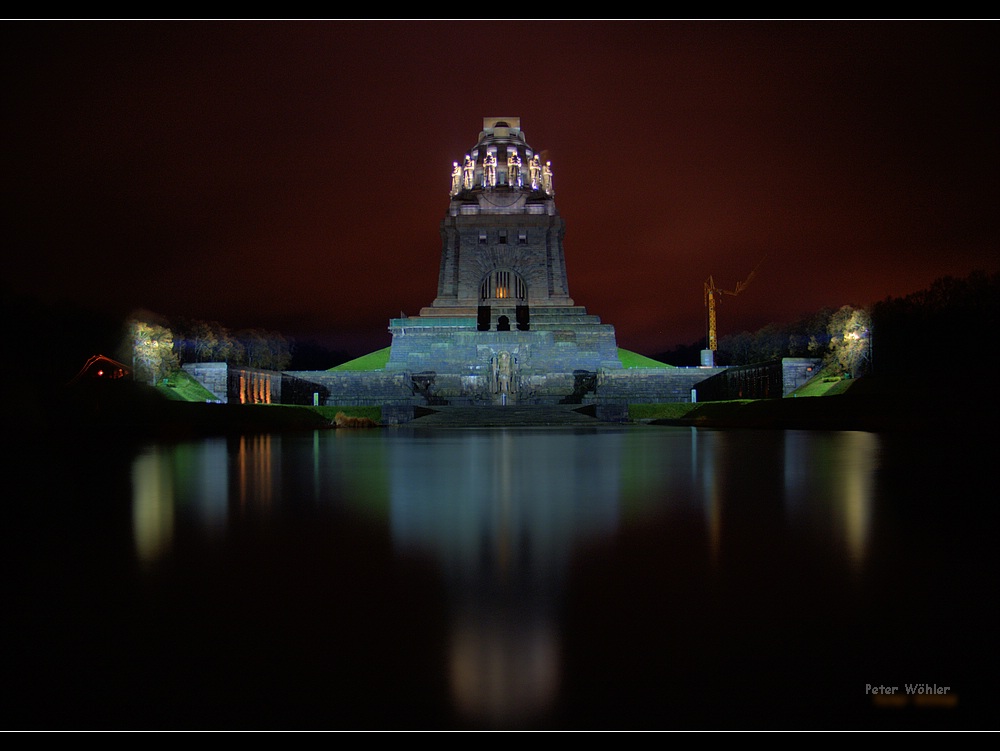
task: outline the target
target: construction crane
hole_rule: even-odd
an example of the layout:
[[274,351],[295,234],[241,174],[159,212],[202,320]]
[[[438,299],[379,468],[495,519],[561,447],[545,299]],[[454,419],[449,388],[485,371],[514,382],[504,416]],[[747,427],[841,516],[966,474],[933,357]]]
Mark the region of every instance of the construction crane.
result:
[[746,279],[738,283],[734,290],[724,290],[717,287],[712,276],[707,279],[704,285],[705,303],[708,309],[708,344],[707,349],[713,353],[717,350],[716,310],[717,304],[717,296],[723,294],[736,296],[746,288],[754,277],[764,259],[762,259]]

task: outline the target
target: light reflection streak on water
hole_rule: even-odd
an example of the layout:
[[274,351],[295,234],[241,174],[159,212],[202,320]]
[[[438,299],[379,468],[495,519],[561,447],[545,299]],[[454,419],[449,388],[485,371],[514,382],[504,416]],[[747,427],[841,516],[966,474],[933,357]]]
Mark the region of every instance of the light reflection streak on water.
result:
[[[718,565],[721,548],[722,522],[722,502],[719,496],[719,488],[714,470],[714,454],[715,442],[706,431],[691,426],[691,482],[693,487],[698,486],[698,479],[701,478],[701,489],[709,543],[709,556],[713,565]],[[699,464],[698,443],[702,444],[702,457]]]
[[145,564],[153,563],[170,550],[178,515],[185,512],[200,530],[224,531],[229,512],[229,456],[225,439],[208,439],[200,442],[165,446],[151,446],[137,456],[132,465],[132,512],[134,541],[138,559]]
[[784,461],[785,505],[788,518],[807,534],[819,530],[835,537],[835,542],[841,546],[846,558],[857,573],[862,569],[866,558],[871,530],[874,475],[878,462],[879,438],[876,434],[861,432],[830,432],[785,431],[784,436]]
[[[237,456],[239,493],[239,507],[245,511],[249,505],[256,509],[271,507],[275,499],[275,483],[281,472],[281,435],[256,434],[240,437]],[[272,452],[272,442],[276,445],[276,449]]]
[[132,525],[135,548],[139,562],[149,564],[157,560],[169,547],[174,532],[174,508],[173,475],[161,449],[152,448],[136,457],[131,471],[133,488],[132,507]]

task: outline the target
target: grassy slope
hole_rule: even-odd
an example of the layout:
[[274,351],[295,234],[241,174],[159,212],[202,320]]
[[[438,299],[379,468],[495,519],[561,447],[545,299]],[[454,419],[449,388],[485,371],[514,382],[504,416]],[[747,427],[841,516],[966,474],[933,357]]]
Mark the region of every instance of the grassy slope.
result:
[[831,396],[844,393],[850,388],[854,381],[834,374],[830,369],[824,368],[808,381],[793,392],[790,396],[797,397]]
[[156,386],[156,390],[168,399],[177,401],[196,402],[214,402],[219,398],[206,389],[196,380],[183,370],[179,370],[172,374],[166,379]]
[[641,368],[673,368],[674,366],[661,362],[634,352],[619,348],[618,353],[619,358],[624,368],[628,369]]
[[329,371],[363,371],[384,370],[389,358],[390,349],[388,347],[368,354],[329,369]]

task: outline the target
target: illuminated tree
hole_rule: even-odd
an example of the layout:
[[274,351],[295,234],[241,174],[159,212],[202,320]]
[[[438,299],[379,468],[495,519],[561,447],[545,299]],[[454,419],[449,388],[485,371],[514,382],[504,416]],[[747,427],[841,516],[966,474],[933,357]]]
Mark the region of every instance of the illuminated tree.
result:
[[871,318],[867,310],[846,305],[842,307],[831,316],[828,326],[828,332],[830,336],[828,364],[835,366],[841,372],[854,377],[868,372],[871,362]]
[[173,347],[173,332],[168,328],[143,318],[133,317],[129,322],[129,332],[134,378],[138,381],[145,381],[153,385],[161,378],[174,371],[179,367],[178,360]]

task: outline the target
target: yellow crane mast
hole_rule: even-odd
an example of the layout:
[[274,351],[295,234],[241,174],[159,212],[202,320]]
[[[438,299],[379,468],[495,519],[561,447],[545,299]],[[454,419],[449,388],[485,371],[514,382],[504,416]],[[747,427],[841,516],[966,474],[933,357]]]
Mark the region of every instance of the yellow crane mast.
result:
[[707,279],[704,284],[705,303],[708,309],[708,342],[707,349],[713,352],[717,350],[716,308],[717,304],[716,297],[721,294],[736,296],[746,288],[755,275],[763,259],[744,281],[737,283],[735,290],[724,290],[717,287],[712,276]]

